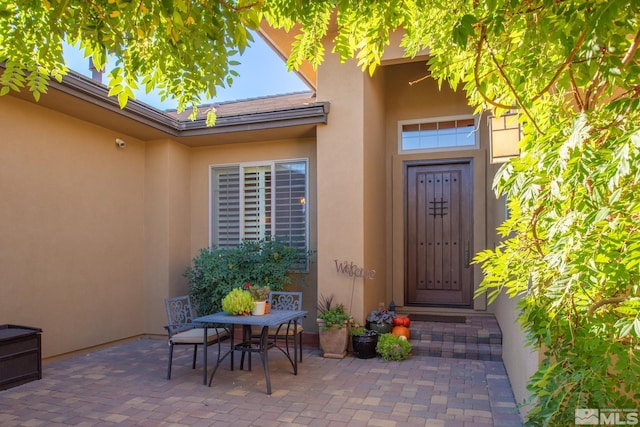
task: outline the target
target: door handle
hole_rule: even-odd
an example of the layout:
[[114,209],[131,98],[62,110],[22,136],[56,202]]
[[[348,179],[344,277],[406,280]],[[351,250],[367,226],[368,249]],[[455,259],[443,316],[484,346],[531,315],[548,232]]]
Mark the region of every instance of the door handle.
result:
[[470,266],[470,242],[471,241],[467,240],[464,245],[464,268],[469,268]]

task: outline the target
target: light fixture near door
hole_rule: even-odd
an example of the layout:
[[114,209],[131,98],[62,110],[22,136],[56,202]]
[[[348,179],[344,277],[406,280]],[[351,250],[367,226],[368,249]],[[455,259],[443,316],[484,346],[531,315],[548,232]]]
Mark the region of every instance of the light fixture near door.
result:
[[518,115],[516,111],[510,111],[498,117],[489,116],[488,121],[490,137],[490,159],[491,163],[503,163],[514,157],[518,157],[520,153],[519,151],[518,144],[521,138],[521,128],[518,119]]

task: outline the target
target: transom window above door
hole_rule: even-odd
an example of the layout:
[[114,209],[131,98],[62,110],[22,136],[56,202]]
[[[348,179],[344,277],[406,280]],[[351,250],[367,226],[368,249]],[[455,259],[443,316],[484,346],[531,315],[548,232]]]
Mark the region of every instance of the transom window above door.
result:
[[308,198],[308,163],[306,159],[246,164],[211,166],[210,185],[211,192],[210,227],[210,242],[218,247],[233,247],[238,245],[241,240],[260,240],[274,237],[290,246],[307,252],[308,244],[308,210],[306,205]]
[[476,119],[472,116],[457,116],[423,120],[399,121],[399,130],[400,152],[433,151],[440,151],[452,149],[469,148],[478,147],[476,133]]

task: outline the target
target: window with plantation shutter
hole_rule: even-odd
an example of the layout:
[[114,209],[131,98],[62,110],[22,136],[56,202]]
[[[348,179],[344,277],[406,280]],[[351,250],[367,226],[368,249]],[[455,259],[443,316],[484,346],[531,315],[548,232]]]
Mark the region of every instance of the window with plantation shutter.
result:
[[243,233],[243,239],[248,240],[260,240],[272,234],[271,223],[272,190],[271,177],[272,175],[270,166],[253,167],[243,168],[243,185],[244,193],[242,198],[244,215],[241,218]]
[[237,166],[233,167],[226,167],[212,168],[211,177],[212,199],[211,214],[211,239],[218,247],[229,247],[236,246],[240,240],[240,168]]
[[308,246],[307,237],[307,176],[306,163],[302,162],[291,162],[289,163],[280,163],[275,165],[275,204],[276,208],[275,219],[276,236],[280,239],[287,242],[291,246],[301,250],[306,250]]
[[242,240],[257,240],[274,237],[290,246],[305,252],[308,248],[308,211],[307,207],[308,167],[306,160],[292,160],[246,165],[211,166],[211,243],[219,247],[234,247]]

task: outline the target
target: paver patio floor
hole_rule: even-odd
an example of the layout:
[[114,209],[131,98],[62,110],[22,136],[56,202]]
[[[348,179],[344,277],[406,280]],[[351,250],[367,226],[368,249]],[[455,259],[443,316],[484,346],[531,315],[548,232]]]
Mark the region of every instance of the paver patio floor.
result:
[[[263,368],[254,354],[252,372],[238,370],[240,356],[236,356],[236,370],[230,371],[228,357],[216,372],[211,389],[203,385],[200,358],[196,370],[191,370],[191,348],[178,347],[175,351],[172,380],[165,379],[168,350],[165,339],[141,338],[45,364],[42,379],[0,392],[0,426],[310,426],[504,426],[513,427],[521,425],[510,385],[502,362],[418,356],[399,362],[385,362],[381,359],[359,359],[349,356],[341,360],[321,358],[320,349],[306,349],[297,377],[293,375],[289,361],[278,350],[269,352],[272,395],[266,395]],[[217,346],[209,347],[209,360],[215,359]],[[223,352],[229,347],[225,342]]]

